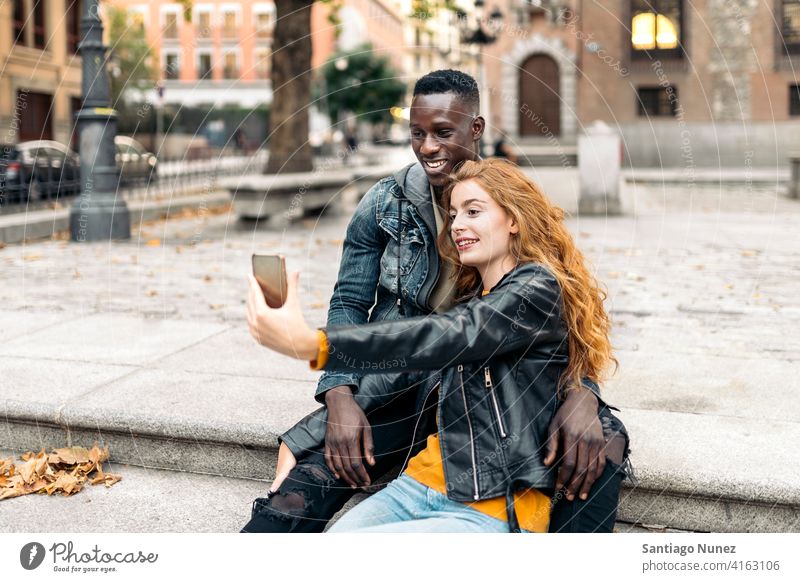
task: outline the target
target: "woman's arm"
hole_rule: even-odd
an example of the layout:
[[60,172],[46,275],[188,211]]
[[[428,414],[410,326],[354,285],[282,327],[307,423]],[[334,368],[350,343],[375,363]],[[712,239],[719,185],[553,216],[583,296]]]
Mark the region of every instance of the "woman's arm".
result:
[[435,369],[459,363],[483,360],[525,346],[559,343],[566,340],[566,330],[561,321],[560,289],[554,277],[539,265],[525,265],[518,268],[488,295],[455,306],[445,313],[361,326],[342,328],[330,328],[326,330],[329,352],[325,370],[356,370],[362,373],[377,373],[410,369]]
[[[480,360],[525,346],[566,342],[566,329],[561,320],[561,298],[558,283],[548,271],[539,265],[528,264],[519,267],[505,278],[489,295],[454,307],[446,313],[371,324],[325,330],[329,351],[325,369],[369,373],[381,373],[414,369],[436,369],[452,364]],[[297,296],[297,272],[289,276],[289,290],[287,302],[281,309],[271,309],[264,303],[257,284],[251,278],[251,290],[248,302],[248,321],[252,335],[263,345],[286,355],[311,360],[316,358],[320,343],[318,332],[309,328],[302,317]]]

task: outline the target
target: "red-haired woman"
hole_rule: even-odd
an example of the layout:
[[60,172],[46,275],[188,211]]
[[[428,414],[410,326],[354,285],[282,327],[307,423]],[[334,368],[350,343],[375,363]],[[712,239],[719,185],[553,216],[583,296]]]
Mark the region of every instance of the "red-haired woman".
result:
[[[505,160],[466,161],[456,172],[443,200],[448,223],[438,240],[441,256],[456,266],[456,285],[461,301],[447,313],[353,327],[312,330],[305,324],[297,296],[297,272],[291,275],[289,299],[280,310],[267,307],[257,283],[252,278],[247,315],[251,333],[262,345],[290,356],[317,361],[326,370],[356,369],[375,373],[442,370],[432,394],[437,395],[436,433],[427,437],[424,448],[407,462],[401,477],[345,514],[330,531],[353,531],[435,532],[547,531],[556,473],[542,462],[549,424],[567,386],[580,386],[583,378],[600,382],[614,360],[609,339],[610,322],[602,304],[605,296],[587,268],[563,221],[563,211],[553,205],[521,170]],[[607,484],[617,496],[620,482],[627,470],[627,434],[615,418],[620,430],[607,449],[608,462],[617,467],[616,479]],[[595,466],[589,469],[602,472],[605,467]],[[614,524],[613,517],[598,522]]]

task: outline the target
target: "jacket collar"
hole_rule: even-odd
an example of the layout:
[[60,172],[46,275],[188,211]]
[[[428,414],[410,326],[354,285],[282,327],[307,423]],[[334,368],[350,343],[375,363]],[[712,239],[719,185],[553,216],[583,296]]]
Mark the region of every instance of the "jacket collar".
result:
[[395,180],[402,190],[405,197],[417,210],[434,238],[438,235],[432,204],[430,185],[424,170],[419,162],[415,162],[403,168],[394,174]]

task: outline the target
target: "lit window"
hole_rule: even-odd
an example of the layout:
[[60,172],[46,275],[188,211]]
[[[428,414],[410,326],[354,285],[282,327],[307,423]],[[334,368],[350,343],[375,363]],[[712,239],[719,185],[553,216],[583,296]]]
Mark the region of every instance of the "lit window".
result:
[[640,13],[633,18],[632,23],[632,44],[634,48],[638,50],[667,49],[675,49],[678,45],[677,30],[675,24],[667,17],[661,14],[645,13]]
[[631,46],[635,57],[647,57],[649,53],[655,52],[655,56],[667,56],[680,57],[682,8],[680,0],[636,0],[632,2],[631,21]]
[[787,53],[796,55],[800,54],[800,0],[786,0],[782,2],[782,37],[783,45]]

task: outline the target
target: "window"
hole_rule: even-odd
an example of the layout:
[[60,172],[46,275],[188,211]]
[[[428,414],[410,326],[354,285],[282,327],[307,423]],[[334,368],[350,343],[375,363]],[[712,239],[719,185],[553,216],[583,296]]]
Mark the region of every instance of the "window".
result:
[[790,91],[790,100],[789,114],[792,116],[800,116],[800,85],[794,84],[796,85],[790,85],[789,89]]
[[80,27],[80,23],[82,12],[82,0],[67,0],[67,47],[68,53],[73,54],[77,53],[81,34]]
[[163,14],[163,24],[162,33],[164,38],[171,39],[178,39],[178,14],[175,12],[168,12]]
[[163,64],[164,62],[163,77],[165,79],[178,79],[180,75],[180,63],[179,54],[175,52],[169,52],[164,54]]
[[272,32],[274,25],[274,14],[275,8],[274,4],[259,3],[253,6],[255,24],[256,36],[258,38],[268,38],[272,36]]
[[46,7],[45,0],[34,0],[33,14],[34,34],[34,46],[37,48],[44,49],[47,41],[45,22]]
[[269,79],[270,75],[271,57],[270,51],[265,49],[257,49],[255,53],[255,68],[256,78],[264,80]]
[[146,8],[132,7],[128,9],[128,24],[132,29],[137,30],[146,31]]
[[646,117],[661,116],[675,116],[678,108],[678,102],[677,89],[673,86],[664,87],[658,86],[656,87],[641,87],[637,90],[638,104],[638,115]]
[[18,141],[24,141],[52,139],[52,121],[51,117],[52,107],[52,96],[48,94],[18,91],[17,96],[17,108],[20,112],[18,132]]
[[210,80],[212,77],[212,55],[209,53],[198,53],[198,69],[197,73],[199,79],[206,79]]
[[238,61],[236,53],[226,53],[224,56],[224,65],[223,74],[225,79],[234,79],[238,78]]
[[631,14],[631,41],[632,57],[646,59],[651,57],[660,58],[681,58],[683,54],[681,49],[682,37],[682,5],[681,0],[633,0]]
[[23,45],[27,44],[25,36],[25,31],[26,13],[24,4],[25,4],[24,0],[15,0],[14,3],[13,22],[14,26],[14,36],[15,42]]
[[238,33],[237,12],[234,10],[226,9],[223,13],[223,38],[238,38]]
[[782,3],[782,36],[783,44],[787,54],[794,55],[800,54],[800,0],[784,0]]
[[202,11],[198,11],[196,25],[196,33],[199,38],[211,38],[211,10],[204,10]]

